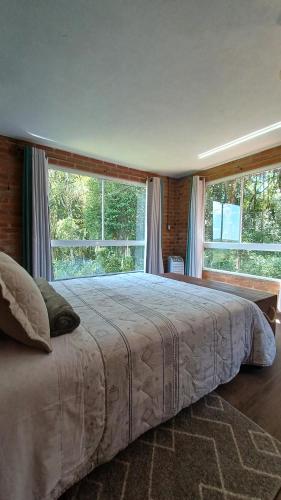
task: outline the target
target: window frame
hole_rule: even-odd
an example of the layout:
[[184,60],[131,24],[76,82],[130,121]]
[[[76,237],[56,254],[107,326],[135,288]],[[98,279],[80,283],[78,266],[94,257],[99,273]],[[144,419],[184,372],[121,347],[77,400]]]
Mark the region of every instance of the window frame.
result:
[[[252,175],[261,174],[268,171],[281,169],[281,163],[277,163],[266,167],[263,167],[234,175],[228,176],[214,180],[207,181],[205,185],[207,191],[209,185],[214,185],[234,180],[241,179],[241,190],[240,205],[241,209],[240,220],[240,242],[213,242],[205,240],[205,222],[203,228],[203,252],[206,249],[233,250],[258,251],[261,252],[281,252],[281,243],[244,243],[241,241],[242,231],[243,200],[244,194],[244,179]],[[278,278],[273,278],[262,276],[247,274],[237,271],[228,271],[221,269],[206,267],[203,264],[203,270],[242,276],[250,276],[254,278],[269,280],[280,281]],[[206,197],[205,195],[204,206],[204,219],[205,215]]]
[[[146,182],[130,181],[130,180],[88,172],[74,168],[69,168],[49,163],[48,170],[64,171],[70,174],[91,177],[104,181],[110,181],[121,184],[126,184],[132,186],[140,186],[145,188],[145,240],[107,240],[103,239],[93,240],[55,240],[51,239],[50,242],[51,248],[74,248],[83,247],[94,248],[98,246],[101,247],[126,247],[137,246],[144,247],[144,267],[143,271],[121,271],[115,274],[143,272],[145,271],[145,267],[147,246],[147,186]],[[104,199],[102,195],[102,206],[104,206]],[[104,227],[102,223],[102,236],[104,231]],[[102,220],[104,216],[104,212],[102,208]],[[104,273],[104,275],[112,274],[113,273]],[[103,274],[93,275],[94,276],[100,276]],[[73,278],[64,278],[68,280]]]

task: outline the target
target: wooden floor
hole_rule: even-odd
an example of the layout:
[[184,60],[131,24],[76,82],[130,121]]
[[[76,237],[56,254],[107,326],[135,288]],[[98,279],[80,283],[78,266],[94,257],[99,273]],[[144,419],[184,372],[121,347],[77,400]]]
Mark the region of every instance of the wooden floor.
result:
[[273,366],[264,368],[248,367],[242,367],[240,372],[232,381],[227,384],[221,386],[216,390],[221,396],[267,431],[273,436],[281,441],[281,314],[279,314],[276,331],[277,355]]

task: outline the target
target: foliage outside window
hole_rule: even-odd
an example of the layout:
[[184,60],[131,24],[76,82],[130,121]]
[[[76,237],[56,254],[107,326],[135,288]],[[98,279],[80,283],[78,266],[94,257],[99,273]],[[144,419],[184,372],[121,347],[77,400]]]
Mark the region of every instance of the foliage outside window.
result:
[[280,168],[222,182],[207,185],[205,205],[205,236],[204,267],[213,269],[281,279],[281,169]]
[[54,278],[59,279],[83,276],[89,276],[101,274],[144,270],[146,186],[113,181],[85,175],[80,175],[66,171],[49,169],[49,195],[50,227],[52,243],[52,258]]

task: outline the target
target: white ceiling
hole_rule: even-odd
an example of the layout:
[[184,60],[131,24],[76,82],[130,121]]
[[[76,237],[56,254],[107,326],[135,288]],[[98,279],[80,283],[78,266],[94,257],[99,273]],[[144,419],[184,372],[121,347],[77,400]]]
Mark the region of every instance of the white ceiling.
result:
[[130,166],[177,176],[222,163],[231,159],[270,147],[281,143],[281,129],[205,159],[198,160],[197,155],[209,149],[281,120],[281,4],[279,0],[1,0],[0,25],[0,134],[31,139],[30,132],[55,140],[59,147]]

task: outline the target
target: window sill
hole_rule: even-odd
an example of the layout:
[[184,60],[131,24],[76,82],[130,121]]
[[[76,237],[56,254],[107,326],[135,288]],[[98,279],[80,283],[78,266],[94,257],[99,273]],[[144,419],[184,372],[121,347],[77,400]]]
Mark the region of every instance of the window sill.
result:
[[262,276],[254,275],[244,273],[234,272],[223,270],[215,269],[211,268],[203,267],[203,271],[208,271],[220,274],[225,274],[230,275],[237,276],[254,279],[268,281],[278,283],[281,285],[281,279],[275,278],[266,277]]

